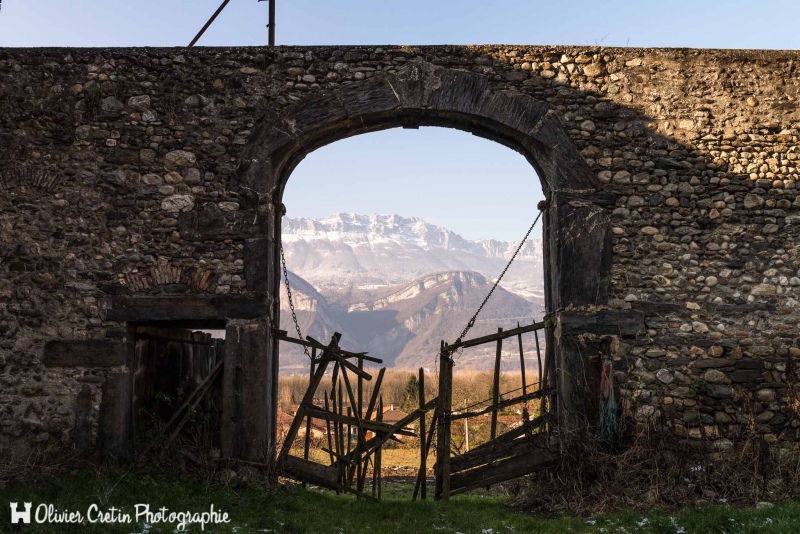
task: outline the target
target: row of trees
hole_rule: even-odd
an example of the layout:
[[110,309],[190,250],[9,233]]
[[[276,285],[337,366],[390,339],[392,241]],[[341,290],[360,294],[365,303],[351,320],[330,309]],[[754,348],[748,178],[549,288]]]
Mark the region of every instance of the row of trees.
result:
[[[489,404],[492,396],[493,376],[492,371],[478,371],[467,369],[454,371],[453,380],[453,408],[457,409],[472,405]],[[401,369],[388,369],[385,374],[381,388],[381,393],[385,407],[393,406],[407,412],[417,409],[419,389],[417,372]],[[280,376],[278,393],[280,408],[287,412],[302,399],[308,386],[308,376]],[[517,372],[503,372],[500,377],[500,394],[505,398],[521,394],[521,374]],[[426,373],[425,387],[427,400],[437,396],[438,376],[434,373]],[[374,379],[370,382],[364,381],[364,398],[369,399],[372,394]],[[529,373],[526,380],[529,388],[535,388],[538,380],[538,376]],[[330,381],[323,383],[319,390],[321,395],[324,390],[330,390]],[[379,369],[366,369],[375,378]]]

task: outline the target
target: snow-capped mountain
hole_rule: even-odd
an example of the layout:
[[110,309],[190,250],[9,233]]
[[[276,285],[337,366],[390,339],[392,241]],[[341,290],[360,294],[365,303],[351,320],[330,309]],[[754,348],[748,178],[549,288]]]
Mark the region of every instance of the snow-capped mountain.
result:
[[[326,343],[335,330],[343,334],[342,345],[349,350],[364,350],[383,359],[385,364],[411,368],[434,366],[440,340],[453,342],[482,301],[516,249],[518,243],[494,240],[470,241],[447,229],[430,224],[419,218],[404,218],[397,215],[371,215],[338,214],[322,219],[284,218],[283,239],[296,311],[302,332]],[[544,312],[541,240],[530,240],[525,245],[468,336],[473,337],[496,332],[498,327],[509,328],[541,319]],[[287,344],[282,348],[281,367],[291,373],[307,368],[307,359],[297,347]],[[489,369],[494,363],[494,347],[465,351],[460,364]],[[282,287],[281,327],[295,335],[285,291]],[[533,340],[525,338],[524,343],[527,355],[532,358]],[[517,355],[511,365],[519,365]]]
[[[339,213],[321,219],[283,218],[283,240],[289,269],[309,282],[326,297],[352,288],[367,289],[407,283],[417,278],[433,273],[453,270],[478,272],[490,280],[496,279],[518,246],[518,242],[491,240],[470,241],[445,228],[428,223],[417,217],[406,218],[396,215],[362,215]],[[538,303],[543,299],[543,262],[542,243],[540,239],[528,239],[502,283],[505,289]]]

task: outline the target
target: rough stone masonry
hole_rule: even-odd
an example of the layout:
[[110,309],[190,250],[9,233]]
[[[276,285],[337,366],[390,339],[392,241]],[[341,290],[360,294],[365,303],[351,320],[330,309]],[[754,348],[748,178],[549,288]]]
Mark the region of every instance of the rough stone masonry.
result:
[[[596,296],[581,302],[551,294],[549,308],[557,323],[548,346],[566,347],[557,364],[587,406],[593,404],[600,337],[610,335],[624,410],[639,423],[664,425],[681,438],[711,440],[720,451],[751,434],[786,447],[797,447],[800,426],[796,360],[800,357],[800,192],[797,188],[800,84],[797,52],[530,46],[334,47],[155,49],[0,49],[0,453],[99,440],[101,445],[123,434],[130,369],[131,324],[189,319],[198,325],[221,320],[274,322],[274,275],[274,235],[280,221],[280,191],[253,191],[244,178],[261,145],[276,135],[275,120],[284,120],[288,147],[303,143],[292,122],[304,108],[314,110],[313,121],[328,119],[325,104],[373,105],[372,89],[413,65],[425,65],[431,82],[420,90],[422,101],[441,90],[437,79],[462,79],[508,99],[521,94],[555,118],[576,158],[549,161],[572,177],[572,164],[590,170],[593,192],[545,189],[551,206],[568,206],[566,213],[549,207],[551,229],[587,204],[607,227],[608,238],[587,243],[567,230],[550,234],[566,252],[607,246],[608,268],[597,276]],[[581,284],[580,273],[554,261],[549,276],[564,288]],[[343,128],[311,142],[306,151],[353,133]],[[532,156],[540,176],[559,172]],[[418,125],[405,120],[376,124],[375,128]],[[287,178],[296,161],[285,164]]]

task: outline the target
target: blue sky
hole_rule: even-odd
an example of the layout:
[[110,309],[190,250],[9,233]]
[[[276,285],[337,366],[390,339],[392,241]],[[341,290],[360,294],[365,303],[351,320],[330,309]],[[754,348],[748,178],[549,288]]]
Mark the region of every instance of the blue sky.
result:
[[[374,0],[277,0],[277,44],[300,45],[341,44],[562,44],[649,47],[741,48],[800,49],[800,2],[794,0],[594,1],[546,2],[534,0],[405,0],[393,2]],[[541,192],[534,172],[521,156],[499,145],[457,131],[434,128],[395,130],[370,134],[335,143],[310,154],[292,175],[285,197],[289,215],[317,217],[337,211],[367,213],[375,212],[422,216],[471,238],[519,239],[532,221]],[[186,46],[222,0],[3,0],[0,15],[0,46]],[[267,3],[254,0],[233,0],[197,45],[212,46],[261,45],[266,43]],[[491,188],[484,187],[488,177]]]

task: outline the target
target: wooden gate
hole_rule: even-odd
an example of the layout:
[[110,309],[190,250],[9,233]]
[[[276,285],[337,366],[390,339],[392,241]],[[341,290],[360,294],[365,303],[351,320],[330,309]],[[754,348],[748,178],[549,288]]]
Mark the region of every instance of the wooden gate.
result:
[[[212,338],[211,334],[176,328],[150,327],[138,327],[135,333],[136,338],[133,367],[132,408],[133,435],[136,442],[148,444],[142,449],[141,456],[145,456],[153,447],[159,447],[161,458],[184,429],[188,420],[192,420],[194,426],[192,430],[203,436],[203,443],[196,443],[198,455],[220,447],[220,425],[222,388],[221,381],[216,380],[222,373],[225,340]],[[184,454],[192,454],[189,450],[184,450]]]
[[[279,339],[312,348],[310,384],[290,426],[278,458],[278,470],[283,476],[368,498],[380,498],[381,447],[398,435],[419,437],[420,461],[412,498],[426,498],[426,460],[436,434],[435,498],[447,500],[450,496],[520,477],[554,465],[558,458],[558,449],[552,445],[549,430],[553,420],[551,416],[556,390],[550,384],[555,373],[550,350],[542,360],[538,332],[546,328],[543,322],[490,335],[449,345],[442,342],[439,358],[439,395],[430,401],[425,398],[425,375],[421,368],[419,374],[419,408],[393,425],[383,423],[380,390],[385,368],[380,369],[371,397],[365,407],[362,391],[364,381],[372,381],[372,376],[364,370],[364,362],[382,363],[364,353],[352,353],[339,348],[340,334],[336,333],[327,347],[309,336],[307,341],[289,337],[285,331],[275,330]],[[477,404],[460,411],[452,410],[453,355],[457,350],[489,343],[497,344],[491,399],[476,409]],[[488,441],[466,452],[453,454],[451,426],[455,422],[491,415],[491,435]],[[500,368],[503,340],[514,337],[518,340],[523,387],[500,394]],[[321,448],[331,461],[327,465],[309,461],[309,438],[312,419],[322,420],[327,427],[327,448]],[[533,332],[536,337],[536,350],[539,378],[530,388],[526,380],[522,335]],[[501,410],[523,405],[521,422],[498,436],[498,420]],[[323,407],[313,401],[331,362],[333,367],[330,395],[325,391]],[[295,439],[304,424],[306,429],[302,457]],[[373,476],[371,496],[364,490],[369,466]],[[527,408],[530,401],[538,402],[537,414],[531,418]],[[418,433],[407,431],[407,425],[418,421]],[[432,420],[427,428],[426,413],[433,411]],[[349,372],[357,378],[352,383]]]
[[[330,489],[372,499],[379,499],[381,494],[381,448],[396,436],[418,436],[406,427],[419,420],[420,436],[425,436],[425,415],[439,403],[436,398],[426,402],[424,398],[424,376],[421,371],[420,408],[393,424],[382,422],[383,406],[380,389],[386,368],[381,368],[377,376],[371,397],[365,406],[363,392],[364,382],[373,378],[364,368],[364,361],[381,364],[382,360],[360,353],[347,352],[339,347],[340,333],[335,333],[327,347],[309,336],[305,340],[289,337],[285,331],[276,330],[277,337],[281,340],[311,348],[311,368],[310,383],[288,431],[278,458],[278,472],[284,476]],[[323,420],[327,430],[327,448],[322,449],[330,459],[329,465],[309,461],[309,444],[312,419]],[[327,368],[333,362],[330,395],[326,390],[323,407],[314,403],[315,396],[323,381]],[[306,428],[302,457],[292,453],[292,448],[303,424]],[[418,477],[417,484],[424,488],[425,453],[421,465],[422,480]],[[371,493],[365,491],[370,465],[372,470]],[[357,378],[353,384],[348,373],[352,373]],[[348,360],[358,360],[356,365]]]
[[[539,341],[538,332],[545,328],[545,322],[504,331],[498,328],[498,333],[449,345],[442,341],[439,362],[439,395],[437,407],[437,462],[435,466],[435,498],[445,500],[454,495],[520,477],[553,465],[558,457],[557,450],[551,446],[548,430],[552,422],[551,411],[555,401],[555,388],[550,386],[555,373],[552,351],[548,349],[543,363]],[[452,405],[453,354],[460,349],[487,344],[497,343],[493,381],[492,396],[485,407],[454,412]],[[489,441],[462,454],[452,455],[452,427],[453,422],[491,414],[491,432]],[[505,400],[500,392],[500,368],[503,340],[515,337],[518,341],[522,381],[522,388],[504,394],[519,393]],[[535,334],[539,378],[533,391],[529,391],[526,382],[522,335],[531,331]],[[498,415],[501,410],[523,404],[521,424],[498,437]],[[531,420],[527,405],[532,400],[539,400],[539,414]]]

